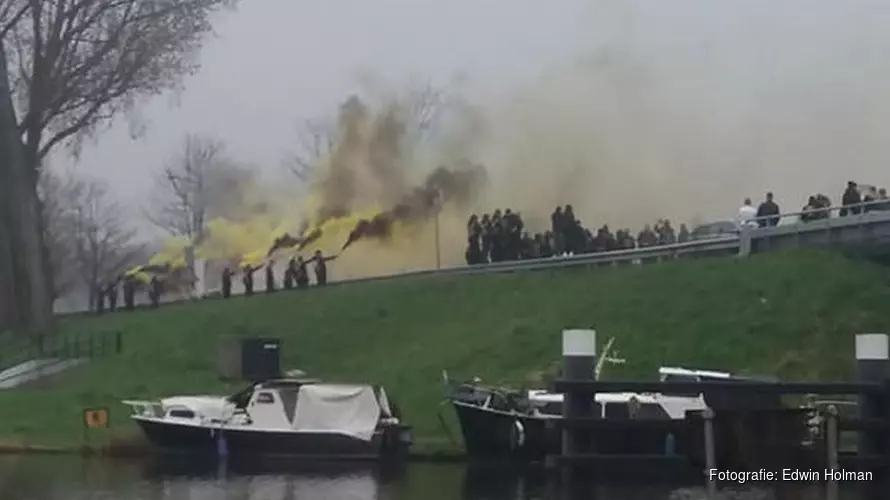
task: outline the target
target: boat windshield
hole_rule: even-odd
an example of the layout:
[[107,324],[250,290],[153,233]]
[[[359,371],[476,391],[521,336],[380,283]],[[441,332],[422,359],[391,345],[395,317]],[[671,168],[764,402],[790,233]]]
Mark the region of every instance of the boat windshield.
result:
[[239,409],[245,409],[247,406],[253,393],[253,386],[250,386],[228,397],[227,400],[235,405]]

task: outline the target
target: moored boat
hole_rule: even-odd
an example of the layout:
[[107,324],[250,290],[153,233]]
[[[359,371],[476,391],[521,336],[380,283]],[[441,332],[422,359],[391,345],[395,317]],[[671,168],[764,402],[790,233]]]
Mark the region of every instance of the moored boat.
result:
[[231,396],[175,396],[152,401],[124,401],[133,411],[131,418],[139,425],[149,442],[159,450],[237,457],[266,456],[310,457],[314,459],[374,459],[398,457],[406,453],[412,442],[411,428],[402,422],[397,408],[389,399],[383,387],[366,384],[347,384],[325,383],[312,379],[280,378],[257,383]]
[[[559,455],[561,448],[561,434],[552,421],[562,418],[563,394],[540,389],[518,390],[487,385],[478,379],[468,382],[452,382],[445,373],[446,399],[455,409],[466,451],[471,457],[483,459],[513,458],[525,461],[542,461],[547,455]],[[700,414],[708,408],[718,410],[772,409],[782,407],[779,398],[756,394],[727,401],[715,395],[670,393],[596,393],[593,410],[599,418],[613,421],[630,420],[670,420],[687,423],[689,414]],[[645,455],[684,454],[697,457],[701,452],[696,439],[661,426],[642,428],[638,425],[628,425],[625,429],[619,424],[608,429],[591,431],[598,453]],[[660,381],[693,381],[726,380],[744,382],[752,379],[733,375],[726,372],[662,366],[659,370]],[[597,364],[594,378],[598,378],[604,364],[608,362],[623,363],[621,359],[609,357],[614,338],[607,345]]]

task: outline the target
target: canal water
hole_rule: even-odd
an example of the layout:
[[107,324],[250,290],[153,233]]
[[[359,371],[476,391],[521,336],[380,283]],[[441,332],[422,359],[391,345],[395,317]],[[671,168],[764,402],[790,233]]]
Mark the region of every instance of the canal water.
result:
[[[599,484],[592,491],[571,493],[559,488],[540,471],[519,473],[492,467],[470,467],[460,464],[417,464],[383,469],[354,466],[326,466],[298,464],[220,466],[214,465],[201,466],[188,462],[164,460],[134,461],[83,459],[66,456],[0,456],[0,499],[7,500],[529,500],[706,500],[706,490],[700,486],[637,483]],[[781,485],[778,489],[762,487],[744,491],[738,489],[722,491],[717,498],[724,500],[820,500],[824,499],[821,488]],[[841,500],[856,500],[860,496],[850,489],[841,495]]]

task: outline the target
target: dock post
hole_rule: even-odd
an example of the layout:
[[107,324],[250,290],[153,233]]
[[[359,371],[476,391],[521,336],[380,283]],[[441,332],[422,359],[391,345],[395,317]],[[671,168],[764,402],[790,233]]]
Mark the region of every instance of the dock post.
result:
[[[571,329],[562,331],[563,374],[562,379],[572,381],[588,381],[593,380],[596,361],[596,331],[586,329]],[[591,417],[600,415],[593,411],[595,399],[595,393],[573,389],[568,389],[564,395],[563,418]],[[592,452],[594,448],[590,432],[584,429],[578,429],[568,426],[562,429],[562,443],[561,450],[563,456],[571,456]],[[564,469],[564,479],[572,483],[572,472],[574,468],[570,463]]]
[[[839,449],[838,412],[836,405],[831,405],[827,408],[826,423],[826,437],[827,463],[830,470],[839,470],[838,453]],[[839,494],[839,488],[838,481],[828,480],[825,485],[826,489],[825,495],[826,500],[838,500]]]

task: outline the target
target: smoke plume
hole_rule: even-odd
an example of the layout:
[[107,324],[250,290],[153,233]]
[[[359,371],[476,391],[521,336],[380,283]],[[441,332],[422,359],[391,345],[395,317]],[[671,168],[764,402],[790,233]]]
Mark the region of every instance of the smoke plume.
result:
[[665,3],[638,0],[599,1],[589,21],[591,44],[585,51],[542,71],[541,76],[481,106],[489,128],[481,159],[490,169],[493,188],[485,208],[519,208],[532,227],[542,229],[555,206],[570,203],[586,226],[638,227],[666,216],[676,223],[732,219],[745,196],[757,202],[771,190],[784,211],[798,211],[811,193],[825,192],[836,201],[848,180],[887,185],[884,169],[890,158],[885,138],[890,131],[889,38],[881,26],[890,18],[890,4],[860,1],[712,2],[693,0]]

